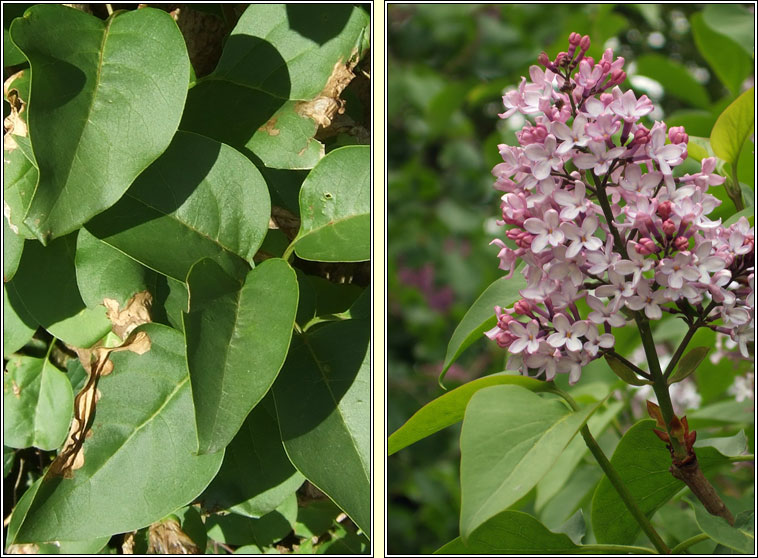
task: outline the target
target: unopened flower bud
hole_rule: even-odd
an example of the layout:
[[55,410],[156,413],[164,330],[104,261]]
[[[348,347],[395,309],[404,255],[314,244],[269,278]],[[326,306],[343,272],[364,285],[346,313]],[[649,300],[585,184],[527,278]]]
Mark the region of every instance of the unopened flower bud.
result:
[[530,315],[532,310],[531,303],[525,299],[521,299],[514,304],[514,309],[515,313],[523,315]]
[[663,219],[668,219],[672,212],[672,203],[667,200],[659,204],[656,211],[657,215]]
[[689,247],[689,242],[687,238],[683,236],[680,236],[675,239],[673,244],[676,250],[681,251],[687,250]]
[[626,80],[626,73],[622,70],[613,70],[611,74],[611,79],[609,85],[619,85]]
[[573,32],[569,35],[569,44],[575,47],[579,45],[582,39],[582,37],[579,33]]
[[639,254],[643,255],[647,255],[652,254],[658,251],[659,249],[655,241],[650,238],[643,238],[636,244],[635,248]]
[[589,48],[591,43],[589,35],[584,35],[586,36],[583,36],[579,44],[581,50],[586,52]]
[[673,236],[677,229],[677,227],[673,221],[666,219],[662,225],[662,229],[665,235],[670,238]]
[[668,129],[668,135],[669,139],[672,144],[684,144],[688,143],[688,134],[685,133],[685,128],[682,126],[676,126]]
[[546,67],[548,67],[552,65],[552,64],[547,54],[543,51],[538,57],[538,62],[542,65]]
[[644,127],[640,125],[635,131],[634,136],[634,143],[637,145],[646,145],[649,141],[649,137],[650,131]]

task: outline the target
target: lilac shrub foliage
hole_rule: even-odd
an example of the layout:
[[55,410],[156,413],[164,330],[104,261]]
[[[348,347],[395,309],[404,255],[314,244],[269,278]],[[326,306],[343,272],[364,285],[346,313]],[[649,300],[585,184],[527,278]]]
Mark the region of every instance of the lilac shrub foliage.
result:
[[[519,146],[499,145],[503,161],[493,169],[496,189],[503,192],[499,225],[505,225],[508,243],[498,237],[500,268],[514,274],[518,258],[525,262],[523,273],[528,285],[512,308],[495,307],[497,325],[485,334],[509,352],[508,368],[552,380],[557,373],[568,373],[572,385],[580,378],[582,367],[614,347],[613,328],[621,327],[639,311],[649,320],[659,320],[664,312],[682,317],[690,326],[707,327],[730,336],[746,359],[754,337],[754,230],[744,217],[728,227],[707,217],[721,202],[707,192],[709,187],[721,185],[725,179],[715,173],[716,159],[703,158],[700,173],[674,176],[674,168],[687,158],[688,137],[683,127],[668,128],[663,121],[646,128],[640,120],[654,109],[650,99],[619,88],[626,78],[623,59],[607,49],[598,63],[585,54],[590,44],[589,37],[571,33],[568,52],[560,52],[552,62],[544,52],[538,59],[543,68],[533,65],[517,89],[504,95],[505,119],[518,112],[532,118],[517,135]],[[584,299],[590,311],[583,317],[576,302]]]

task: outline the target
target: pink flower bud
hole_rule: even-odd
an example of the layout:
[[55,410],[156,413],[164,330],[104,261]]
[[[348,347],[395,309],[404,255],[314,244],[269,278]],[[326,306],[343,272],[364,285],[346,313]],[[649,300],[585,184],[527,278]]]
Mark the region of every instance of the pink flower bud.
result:
[[613,70],[611,74],[611,83],[608,85],[619,85],[626,80],[626,73],[622,70]]
[[579,43],[581,50],[586,52],[589,48],[591,43],[590,38],[588,35],[584,35]]
[[662,229],[665,235],[669,238],[673,236],[677,229],[677,227],[673,221],[666,219],[662,225]]
[[674,241],[674,247],[679,251],[683,251],[688,249],[689,247],[689,242],[687,238],[683,236],[678,236]]
[[550,60],[547,54],[543,51],[538,57],[538,62],[542,65],[546,67],[552,65]]
[[672,144],[684,144],[688,143],[688,136],[685,132],[685,128],[682,126],[676,126],[668,129],[668,135],[669,139]]
[[656,252],[660,249],[655,242],[655,241],[650,238],[643,238],[636,244],[635,248],[638,253],[642,255],[648,255]]
[[525,299],[521,299],[515,303],[514,308],[515,313],[523,315],[530,315],[532,310],[532,306],[530,302]]
[[516,240],[516,244],[520,247],[526,249],[530,249],[534,237],[530,233],[524,232]]
[[579,33],[573,32],[569,35],[569,44],[573,46],[579,46],[582,39],[582,37]]
[[637,145],[646,145],[649,141],[650,131],[643,126],[641,124],[637,129],[634,134],[634,143]]
[[567,52],[560,52],[556,57],[555,61],[555,65],[559,67],[563,66],[565,64],[569,61],[569,56]]
[[667,219],[671,215],[672,209],[672,204],[670,201],[666,200],[659,205],[656,211],[657,215],[663,219]]

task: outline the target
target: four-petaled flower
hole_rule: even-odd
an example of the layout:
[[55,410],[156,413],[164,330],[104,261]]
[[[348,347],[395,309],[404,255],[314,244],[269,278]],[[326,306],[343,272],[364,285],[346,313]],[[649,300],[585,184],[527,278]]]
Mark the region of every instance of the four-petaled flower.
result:
[[580,351],[584,343],[579,338],[585,335],[588,329],[588,325],[586,321],[577,321],[572,324],[564,314],[558,313],[553,317],[553,322],[556,332],[550,335],[547,339],[548,344],[557,348],[564,346],[570,351]]

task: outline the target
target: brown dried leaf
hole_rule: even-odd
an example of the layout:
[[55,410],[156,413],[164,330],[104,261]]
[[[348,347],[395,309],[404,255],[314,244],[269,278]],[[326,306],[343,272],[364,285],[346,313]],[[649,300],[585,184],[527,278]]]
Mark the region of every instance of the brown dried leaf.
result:
[[103,299],[103,303],[107,310],[106,315],[113,325],[112,329],[123,341],[137,326],[151,322],[150,312],[149,311],[152,305],[152,295],[147,291],[143,291],[132,296],[126,304],[123,310],[119,310],[119,305],[116,300],[108,298]]
[[23,75],[25,70],[21,70],[8,78],[4,83],[4,93],[12,112],[5,118],[4,123],[5,131],[3,147],[5,151],[11,152],[18,147],[13,135],[25,137],[28,135],[28,129],[25,120],[20,116],[26,107],[26,102],[19,97],[18,90],[12,87],[12,83]]
[[30,543],[24,544],[12,544],[7,547],[7,554],[39,554],[39,548],[36,544]]
[[275,127],[278,117],[273,117],[263,125],[257,130],[264,131],[270,136],[276,136],[280,134],[280,130]]
[[295,111],[302,116],[310,118],[316,122],[319,126],[325,128],[330,126],[335,115],[344,113],[344,101],[340,97],[341,93],[354,78],[353,69],[357,62],[357,50],[346,64],[341,59],[336,62],[331,75],[321,92],[313,100],[296,103]]
[[168,519],[153,524],[149,527],[148,536],[149,541],[148,548],[148,553],[155,554],[200,554],[199,549],[192,539],[182,531],[180,524],[174,519]]
[[135,535],[136,531],[125,533],[121,548],[123,554],[134,554],[135,539]]
[[72,478],[73,472],[84,465],[83,443],[90,433],[89,428],[95,407],[100,395],[97,385],[100,378],[112,372],[114,366],[110,358],[111,353],[128,350],[140,355],[150,350],[151,344],[149,337],[143,330],[133,334],[120,346],[111,348],[103,347],[95,347],[91,349],[74,348],[84,368],[88,374],[88,379],[83,388],[77,395],[74,401],[74,414],[68,436],[59,454],[50,466],[49,474]]

